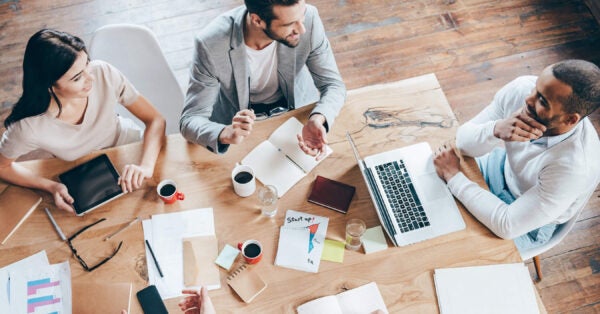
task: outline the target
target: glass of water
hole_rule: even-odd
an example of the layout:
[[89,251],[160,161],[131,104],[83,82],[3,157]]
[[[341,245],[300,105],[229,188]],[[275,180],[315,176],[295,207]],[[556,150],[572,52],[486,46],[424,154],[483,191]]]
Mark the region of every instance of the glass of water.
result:
[[261,208],[261,212],[264,216],[271,217],[275,216],[277,212],[277,207],[278,193],[276,187],[271,185],[265,185],[259,189],[258,193],[259,205]]
[[355,251],[359,249],[362,243],[361,237],[365,233],[366,229],[366,225],[364,221],[360,219],[349,219],[346,224],[346,241],[345,248],[349,250],[353,250]]

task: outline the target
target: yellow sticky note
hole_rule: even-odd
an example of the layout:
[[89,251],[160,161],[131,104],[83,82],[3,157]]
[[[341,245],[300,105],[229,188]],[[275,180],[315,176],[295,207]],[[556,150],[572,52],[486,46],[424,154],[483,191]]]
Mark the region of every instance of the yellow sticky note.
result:
[[343,261],[345,249],[345,243],[343,242],[327,239],[325,239],[324,248],[322,253],[321,260],[325,260],[335,262],[342,263]]

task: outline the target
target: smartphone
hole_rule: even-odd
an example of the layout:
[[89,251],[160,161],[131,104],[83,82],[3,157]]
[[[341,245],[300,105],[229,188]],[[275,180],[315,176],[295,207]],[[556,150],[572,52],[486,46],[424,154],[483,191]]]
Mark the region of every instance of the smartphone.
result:
[[144,313],[147,314],[168,314],[168,312],[157,289],[154,285],[151,285],[139,291],[138,291],[136,295]]

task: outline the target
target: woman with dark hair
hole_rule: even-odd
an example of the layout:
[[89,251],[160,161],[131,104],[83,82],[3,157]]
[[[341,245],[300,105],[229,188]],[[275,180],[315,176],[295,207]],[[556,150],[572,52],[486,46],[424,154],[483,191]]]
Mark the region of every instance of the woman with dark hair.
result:
[[[0,142],[0,178],[14,184],[46,191],[52,194],[57,207],[72,212],[73,200],[66,187],[61,183],[37,176],[14,161],[21,156],[34,151],[69,161],[77,159],[93,151],[105,148],[143,140],[143,149],[140,164],[128,164],[122,170],[119,182],[124,192],[130,192],[140,187],[144,179],[152,176],[157,157],[162,145],[165,131],[165,120],[147,99],[142,96],[120,72],[109,64],[98,60],[90,61],[83,40],[70,34],[50,29],[41,29],[28,40],[23,63],[23,94],[5,121],[6,130]],[[121,104],[145,124],[144,132],[130,120],[119,116],[115,112],[116,103]]]

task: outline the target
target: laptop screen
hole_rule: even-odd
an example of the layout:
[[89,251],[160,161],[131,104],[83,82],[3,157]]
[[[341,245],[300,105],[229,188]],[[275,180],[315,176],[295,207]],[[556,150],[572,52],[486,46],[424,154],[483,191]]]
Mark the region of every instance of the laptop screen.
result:
[[91,160],[75,167],[59,176],[60,181],[67,186],[69,194],[74,198],[74,208],[77,215],[81,215],[86,212],[110,200],[119,196],[123,193],[121,187],[117,184],[119,175],[106,154],[103,154]]

